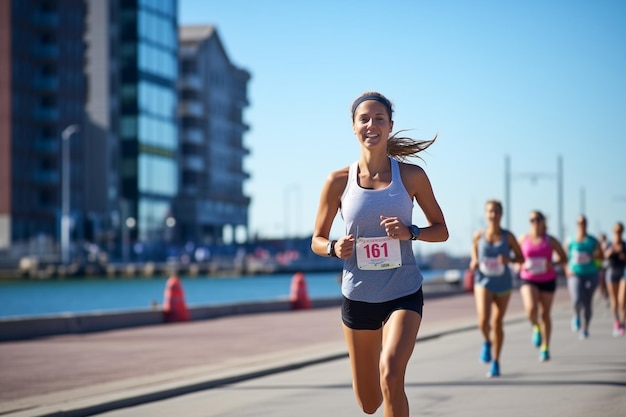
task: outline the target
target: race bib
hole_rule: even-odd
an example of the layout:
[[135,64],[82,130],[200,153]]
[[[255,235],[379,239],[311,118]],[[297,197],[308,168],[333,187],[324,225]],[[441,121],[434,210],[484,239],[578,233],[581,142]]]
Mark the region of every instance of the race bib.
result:
[[499,276],[504,274],[505,270],[505,265],[501,263],[498,257],[485,257],[480,261],[479,266],[479,270],[486,276]]
[[530,274],[542,274],[547,272],[548,266],[547,259],[539,257],[530,257],[525,260],[524,267]]
[[586,252],[582,252],[577,250],[573,250],[572,253],[572,259],[575,264],[578,264],[582,265],[587,264],[592,262],[592,259],[590,254]]
[[397,268],[402,265],[401,253],[399,240],[393,239],[389,237],[380,237],[366,238],[357,238],[356,247],[357,267],[362,270],[381,270]]

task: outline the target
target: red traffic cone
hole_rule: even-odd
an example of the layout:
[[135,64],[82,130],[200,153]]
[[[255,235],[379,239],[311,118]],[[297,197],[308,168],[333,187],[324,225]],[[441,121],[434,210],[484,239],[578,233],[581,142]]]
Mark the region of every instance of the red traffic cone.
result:
[[293,275],[291,283],[290,294],[290,301],[292,310],[301,309],[307,309],[311,308],[311,302],[309,298],[305,278],[303,273],[299,272]]
[[164,322],[190,321],[189,312],[186,305],[182,285],[178,277],[174,276],[170,276],[166,284],[166,288],[164,294],[164,303],[163,307],[164,317]]

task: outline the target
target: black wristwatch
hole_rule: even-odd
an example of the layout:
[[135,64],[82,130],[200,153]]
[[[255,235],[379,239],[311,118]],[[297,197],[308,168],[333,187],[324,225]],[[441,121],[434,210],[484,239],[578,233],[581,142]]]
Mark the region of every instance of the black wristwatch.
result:
[[417,226],[416,225],[412,225],[408,227],[411,234],[411,240],[417,240],[421,233],[421,229]]
[[335,243],[337,243],[337,240],[331,240],[333,241],[329,241],[327,245],[327,256],[336,258],[338,257],[335,252],[334,247]]

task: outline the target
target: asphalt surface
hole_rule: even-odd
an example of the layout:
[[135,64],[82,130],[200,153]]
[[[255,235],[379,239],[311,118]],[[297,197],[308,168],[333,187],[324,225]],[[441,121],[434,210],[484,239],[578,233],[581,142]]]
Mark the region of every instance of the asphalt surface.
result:
[[[77,416],[98,415],[112,417],[151,416],[203,417],[224,416],[362,416],[352,393],[349,366],[341,330],[338,307],[298,311],[237,316],[187,323],[180,323],[81,335],[66,335],[32,340],[0,343],[0,415],[15,417],[38,416]],[[605,302],[597,296],[589,340],[580,340],[569,328],[571,313],[566,288],[558,287],[553,313],[554,329],[550,362],[538,362],[538,351],[530,343],[530,326],[524,316],[518,291],[511,299],[505,327],[506,337],[499,378],[486,378],[487,366],[478,360],[481,338],[476,327],[474,302],[471,294],[450,292],[446,297],[430,296],[427,288],[423,322],[407,375],[406,385],[412,415],[445,416],[585,416],[626,416],[626,339],[611,336],[611,317]]]

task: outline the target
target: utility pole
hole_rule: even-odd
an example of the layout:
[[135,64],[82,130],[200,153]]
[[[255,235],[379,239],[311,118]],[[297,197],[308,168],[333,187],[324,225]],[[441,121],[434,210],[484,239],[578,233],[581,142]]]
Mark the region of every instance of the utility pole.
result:
[[66,127],[62,132],[62,200],[61,233],[62,264],[66,265],[69,264],[70,256],[70,170],[70,139],[73,134],[79,130],[79,125],[73,124]]
[[[559,240],[562,242],[564,238],[563,207],[563,161],[561,156],[558,156],[557,161],[557,170],[556,174],[557,186],[557,227]],[[510,164],[510,157],[505,154],[505,208],[504,206],[506,228],[510,229],[511,226],[510,221],[512,210],[510,193],[512,178]],[[531,172],[526,173],[519,174],[515,177],[530,179],[533,183],[541,178],[551,178],[556,175],[551,173]]]

